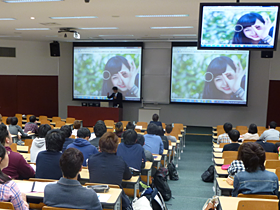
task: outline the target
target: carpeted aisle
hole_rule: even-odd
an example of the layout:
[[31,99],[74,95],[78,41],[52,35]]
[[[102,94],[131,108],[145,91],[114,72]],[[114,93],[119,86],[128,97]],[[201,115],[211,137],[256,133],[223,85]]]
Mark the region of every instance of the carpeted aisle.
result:
[[212,188],[214,183],[206,183],[201,180],[201,175],[212,163],[212,139],[211,134],[212,130],[211,128],[197,127],[188,127],[187,130],[186,142],[186,146],[184,149],[184,153],[181,153],[181,160],[179,160],[179,167],[177,168],[179,175],[179,181],[174,181],[170,180],[168,183],[172,192],[172,196],[175,197],[166,203],[169,210],[200,210],[203,206],[207,199],[214,195]]

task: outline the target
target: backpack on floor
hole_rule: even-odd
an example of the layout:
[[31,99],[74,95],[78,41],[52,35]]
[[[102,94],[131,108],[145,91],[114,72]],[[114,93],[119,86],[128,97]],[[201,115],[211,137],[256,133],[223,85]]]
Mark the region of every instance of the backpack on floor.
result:
[[170,162],[167,167],[168,168],[169,178],[171,180],[179,180],[179,176],[175,166],[173,162]]
[[167,182],[167,178],[168,170],[165,168],[161,168],[157,170],[154,176],[154,178],[152,186],[158,190],[162,196],[165,202],[171,199],[172,195],[171,191]]
[[158,190],[157,188],[153,188],[153,189],[150,187],[143,191],[142,196],[145,196],[149,200],[153,210],[168,210],[166,206],[163,198],[161,194]]
[[213,182],[214,180],[214,165],[211,165],[201,176],[202,180],[205,182]]

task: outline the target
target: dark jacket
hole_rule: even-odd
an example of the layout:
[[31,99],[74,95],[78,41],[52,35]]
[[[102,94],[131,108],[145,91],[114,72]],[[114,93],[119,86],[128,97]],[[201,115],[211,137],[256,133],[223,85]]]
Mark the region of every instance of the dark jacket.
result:
[[152,123],[158,126],[161,126],[162,128],[162,123],[159,121],[150,121],[150,123]]
[[95,146],[97,149],[99,147],[99,143],[100,137],[97,137],[95,138],[90,141],[89,141],[91,145]]
[[262,140],[258,140],[255,142],[259,144],[264,148],[265,152],[271,152],[278,153],[278,150],[276,146],[274,145],[276,144],[265,142]]
[[102,210],[102,207],[94,190],[86,188],[81,185],[79,181],[67,179],[62,177],[57,183],[53,184],[49,184],[45,187],[44,194],[44,203],[48,206],[56,207],[61,208],[72,208],[94,210]]
[[50,151],[46,150],[48,151],[42,151],[38,154],[36,162],[36,172],[35,176],[36,178],[49,179],[53,179],[58,180],[62,177],[62,173],[60,168],[59,161],[62,154],[61,152]]
[[95,154],[90,157],[88,161],[88,167],[90,175],[90,182],[93,183],[102,183],[113,184],[121,186],[122,180],[123,179],[128,180],[130,179],[132,175],[127,165],[123,159],[115,154],[108,153],[104,152],[100,152],[102,153]]
[[169,146],[169,142],[166,136],[160,136],[162,140],[164,145],[164,149],[167,150],[168,150]]
[[109,96],[107,97],[109,98],[113,98],[113,107],[117,107],[115,106],[119,105],[119,108],[123,108],[123,101],[122,103],[123,99],[122,93],[118,92],[117,95],[116,99],[113,97],[115,97],[115,93],[113,93]]
[[87,160],[91,155],[99,153],[95,146],[91,145],[87,140],[80,138],[76,138],[73,143],[72,143],[67,146],[67,150],[69,148],[75,148],[79,150],[83,153],[84,159],[83,166],[86,166],[87,164]]
[[62,154],[64,152],[69,144],[73,143],[75,139],[71,138],[65,138],[65,143],[63,145]]
[[226,145],[225,145],[223,149],[223,151],[238,151],[240,144],[238,143],[231,143]]

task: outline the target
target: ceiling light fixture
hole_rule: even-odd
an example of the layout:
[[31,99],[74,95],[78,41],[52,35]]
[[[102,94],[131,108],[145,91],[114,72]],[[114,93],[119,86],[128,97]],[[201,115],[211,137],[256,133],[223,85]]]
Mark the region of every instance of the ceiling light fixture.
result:
[[85,19],[98,18],[97,16],[75,16],[71,17],[50,17],[50,19]]
[[95,27],[91,28],[79,28],[77,29],[84,30],[102,30],[105,29],[103,30],[108,29],[119,29],[116,27]]
[[149,27],[152,29],[180,29],[193,28],[193,26],[175,26],[171,27]]
[[0,18],[0,20],[17,20],[14,18]]
[[50,2],[61,1],[65,1],[63,0],[3,0],[3,2],[8,3],[26,3],[41,2]]
[[30,19],[34,20],[36,18],[34,17],[30,17]]
[[50,28],[15,28],[15,30],[50,30]]
[[187,17],[190,15],[184,14],[178,14],[176,15],[137,15],[134,17],[157,17],[155,18],[160,17]]

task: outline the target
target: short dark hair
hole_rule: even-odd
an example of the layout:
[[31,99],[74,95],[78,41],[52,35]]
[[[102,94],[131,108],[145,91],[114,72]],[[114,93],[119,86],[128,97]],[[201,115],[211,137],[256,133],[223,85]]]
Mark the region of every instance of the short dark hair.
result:
[[2,124],[0,124],[0,142],[4,147],[6,140],[6,138],[9,137],[9,133],[7,129],[7,126]]
[[123,130],[123,126],[122,122],[117,122],[115,125],[115,131],[118,132],[122,132]]
[[90,130],[86,127],[84,127],[80,128],[77,132],[77,137],[80,138],[84,138],[92,136],[91,135],[91,134]]
[[119,141],[117,135],[112,132],[106,132],[106,133],[102,135],[99,141],[99,147],[101,152],[112,153],[116,153]]
[[158,128],[157,135],[160,136],[164,136],[165,131],[163,129],[161,126],[158,126]]
[[269,124],[270,128],[276,129],[275,128],[277,127],[277,123],[275,121],[271,121]]
[[29,121],[34,123],[36,120],[36,116],[33,115],[29,117]]
[[171,124],[167,124],[165,130],[166,128],[166,131],[168,134],[172,132],[173,128]]
[[254,134],[258,133],[257,125],[255,124],[250,124],[249,126],[248,133]]
[[40,125],[40,126],[38,130],[38,134],[39,138],[45,138],[49,130],[50,131],[51,130],[51,126],[47,124],[44,124]]
[[18,121],[18,118],[16,117],[12,117],[11,120],[11,125],[17,125]]
[[232,130],[232,124],[227,122],[226,122],[223,127],[226,133],[230,133],[228,132]]
[[152,123],[150,123],[147,128],[147,132],[148,134],[152,134],[156,135],[158,131],[158,126],[156,124]]
[[238,140],[240,136],[240,135],[239,131],[234,129],[234,130],[229,131],[229,133],[228,134],[231,140],[231,141],[235,142],[238,141]]
[[111,89],[113,90],[117,90],[119,89],[115,86]]
[[71,127],[67,125],[65,125],[60,128],[60,129],[62,132],[65,138],[69,138],[71,136],[72,132]]
[[62,151],[63,145],[65,141],[64,135],[62,133],[59,129],[55,129],[48,131],[48,132],[45,138],[46,144],[46,149],[50,151],[55,151],[57,152]]
[[158,121],[159,117],[159,115],[157,114],[153,114],[152,119],[154,121]]
[[94,132],[96,136],[96,137],[100,137],[105,133],[107,132],[107,128],[104,122],[105,121],[99,120],[98,120],[95,125],[94,128]]
[[12,123],[11,122],[12,117],[8,117],[6,120],[6,124],[8,125]]
[[73,178],[77,175],[81,168],[83,163],[84,159],[83,153],[79,150],[75,148],[67,148],[69,149],[65,150],[60,159],[60,167],[62,171],[64,177],[69,178]]
[[73,128],[76,129],[80,129],[81,125],[81,122],[79,120],[75,120],[73,124]]
[[142,147],[145,143],[145,139],[143,135],[139,134],[137,134],[137,138],[136,143],[141,145]]
[[265,153],[265,151],[262,146],[257,143],[253,142],[249,142],[247,143],[243,143],[239,148],[241,155],[240,155],[244,165],[247,172],[253,172],[257,170],[259,168],[263,171],[265,170],[264,163],[266,158]]
[[132,145],[135,144],[135,143],[137,139],[137,134],[134,130],[130,129],[126,130],[123,134],[123,136],[124,144],[128,145]]
[[128,122],[126,126],[126,129],[130,129],[134,130],[135,129],[135,125],[131,122]]

